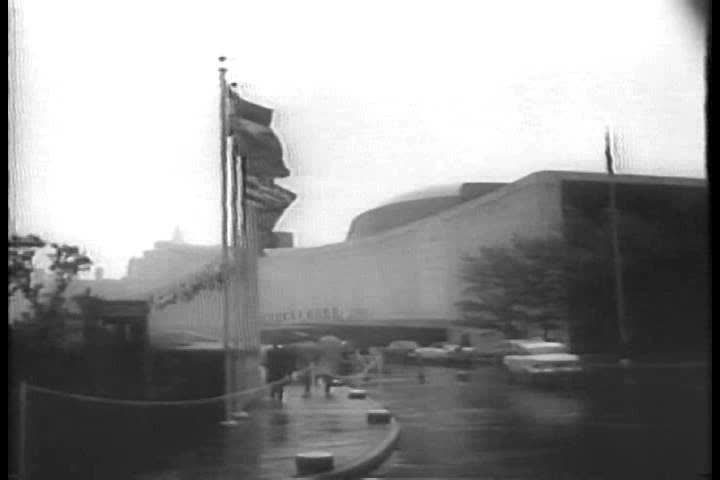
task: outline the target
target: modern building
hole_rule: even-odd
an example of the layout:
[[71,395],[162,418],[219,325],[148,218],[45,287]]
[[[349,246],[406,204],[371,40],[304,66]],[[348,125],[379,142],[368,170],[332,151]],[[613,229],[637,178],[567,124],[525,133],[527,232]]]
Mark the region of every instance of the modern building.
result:
[[[583,242],[583,235],[569,219],[574,215],[595,220],[603,229],[608,230],[609,177],[603,174],[547,171],[533,174],[509,184],[466,183],[451,191],[436,191],[384,205],[359,215],[352,223],[346,242],[313,248],[268,250],[260,265],[260,292],[264,326],[323,325],[343,325],[348,336],[354,326],[357,333],[384,327],[397,332],[398,327],[409,329],[444,329],[463,318],[456,304],[463,299],[464,287],[460,272],[464,256],[478,254],[481,247],[508,245],[513,236],[540,238],[561,234],[570,242]],[[621,224],[621,248],[626,248],[625,293],[629,320],[650,348],[687,348],[703,341],[704,328],[709,318],[707,288],[707,184],[704,180],[640,176],[617,176],[617,206],[622,218],[636,218],[652,227],[651,236],[641,241],[672,244],[684,270],[669,265],[662,271],[663,258],[638,259],[640,252],[632,251]],[[609,349],[617,340],[613,285],[606,282],[587,299],[575,288],[571,293],[570,318],[574,320],[554,335],[569,340],[578,348],[593,350]],[[681,317],[683,333],[671,333]],[[646,271],[654,262],[658,267],[651,273]]]
[[[464,285],[459,273],[465,256],[478,254],[481,247],[507,245],[514,236],[534,238],[562,235],[571,243],[584,243],[584,232],[568,219],[578,215],[608,231],[609,176],[596,173],[545,171],[532,174],[511,183],[470,183],[413,194],[361,214],[352,221],[345,242],[317,247],[267,249],[259,264],[261,328],[266,331],[315,329],[378,344],[394,337],[438,338],[463,318],[456,304],[463,299]],[[616,175],[617,206],[621,217],[633,218],[648,225],[647,248],[661,244],[673,247],[644,257],[621,224],[621,249],[625,249],[625,288],[628,317],[648,349],[694,348],[703,343],[709,318],[707,182],[701,179]],[[588,293],[572,286],[569,321],[556,334],[583,350],[605,350],[618,342],[611,263],[609,273]],[[151,285],[168,284],[216,259],[218,248],[158,242],[153,250],[130,262],[127,279]],[[216,336],[220,327],[192,314],[177,324],[203,335]],[[166,317],[162,329],[170,329],[175,320]]]

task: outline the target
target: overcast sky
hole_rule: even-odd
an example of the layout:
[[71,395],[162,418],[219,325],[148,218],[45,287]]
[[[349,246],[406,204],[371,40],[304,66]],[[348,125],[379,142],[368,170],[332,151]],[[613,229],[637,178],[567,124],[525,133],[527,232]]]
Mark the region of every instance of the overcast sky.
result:
[[127,260],[181,227],[187,242],[213,245],[219,237],[217,56],[229,56],[230,79],[238,82],[247,98],[276,109],[274,126],[283,142],[292,176],[280,182],[299,194],[281,222],[280,229],[293,231],[301,247],[343,240],[352,217],[403,193],[435,185],[475,181],[511,181],[533,172],[548,169],[602,171],[604,124],[611,123],[624,135],[628,153],[626,173],[705,177],[704,73],[704,38],[684,0],[584,1],[309,1],[84,1],[14,0],[20,10],[18,41],[20,90],[16,98],[21,108],[18,143],[18,230],[83,245],[111,277],[123,276]]

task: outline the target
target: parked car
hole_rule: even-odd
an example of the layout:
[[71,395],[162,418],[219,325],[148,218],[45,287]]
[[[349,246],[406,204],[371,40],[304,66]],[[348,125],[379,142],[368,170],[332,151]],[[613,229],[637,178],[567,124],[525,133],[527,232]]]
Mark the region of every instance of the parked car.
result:
[[443,360],[448,359],[450,353],[454,349],[452,345],[439,343],[437,343],[424,347],[419,347],[408,353],[408,356],[423,360]]
[[513,353],[503,357],[502,364],[509,374],[512,380],[535,382],[543,382],[573,379],[582,369],[579,356],[569,353],[566,345],[556,342],[546,342],[537,340],[529,341],[511,341]]
[[408,358],[408,354],[421,347],[417,342],[406,340],[397,340],[391,342],[388,346],[383,349],[383,353],[386,359],[391,360],[404,360]]
[[441,342],[425,347],[420,347],[407,354],[412,357],[424,360],[440,360],[444,361],[467,360],[471,360],[474,350],[472,347],[461,347],[460,345]]
[[511,355],[523,355],[553,353],[568,353],[568,349],[565,344],[558,342],[551,342],[540,339],[510,339],[502,341],[490,348],[476,355],[476,358],[484,358],[498,365],[502,365],[504,357]]

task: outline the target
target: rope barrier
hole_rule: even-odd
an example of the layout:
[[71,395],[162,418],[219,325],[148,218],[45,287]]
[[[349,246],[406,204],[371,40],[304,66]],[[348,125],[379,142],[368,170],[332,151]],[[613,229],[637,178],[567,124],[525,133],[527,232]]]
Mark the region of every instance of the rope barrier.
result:
[[[173,406],[190,406],[208,404],[233,398],[237,398],[272,388],[273,386],[286,383],[287,379],[282,379],[256,387],[213,397],[187,400],[125,400],[106,397],[100,397],[61,391],[29,384],[27,386],[28,391],[93,403],[142,407]],[[348,375],[334,375],[335,378],[349,380],[362,377],[367,374],[369,370],[377,364],[377,359],[370,361],[359,373]],[[296,372],[298,376],[311,370],[311,367],[307,367]]]
[[[143,407],[168,406],[187,406],[208,404],[232,398],[236,398],[269,389],[272,387],[286,382],[285,378],[261,386],[213,397],[199,399],[185,400],[156,401],[148,400],[126,400],[101,397],[66,392],[28,384],[27,389],[35,392],[93,403]],[[310,369],[306,368],[297,373],[302,373]]]

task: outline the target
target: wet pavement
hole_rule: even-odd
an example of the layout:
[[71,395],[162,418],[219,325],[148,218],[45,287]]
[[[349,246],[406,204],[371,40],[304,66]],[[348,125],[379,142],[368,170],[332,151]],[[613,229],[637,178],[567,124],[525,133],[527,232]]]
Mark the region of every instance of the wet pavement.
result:
[[27,442],[27,457],[28,479],[159,480],[220,479],[272,480],[292,478],[296,474],[295,455],[302,452],[321,450],[333,453],[336,469],[357,459],[371,450],[388,436],[389,425],[367,425],[367,410],[380,407],[373,399],[348,399],[349,387],[334,387],[331,398],[326,398],[321,387],[317,387],[310,398],[302,398],[303,389],[298,384],[286,387],[283,405],[266,398],[249,410],[250,418],[238,421],[237,427],[227,428],[219,424],[223,409],[223,401],[201,406],[143,407],[95,404],[37,394],[29,399],[29,430]]
[[249,419],[241,420],[238,426],[230,428],[218,427],[196,446],[166,460],[166,466],[156,471],[134,477],[140,480],[230,479],[265,480],[287,479],[296,474],[295,455],[302,452],[315,451],[326,451],[333,454],[336,468],[355,460],[386,438],[389,426],[385,425],[367,425],[366,410],[379,407],[375,401],[368,399],[348,399],[349,387],[335,387],[331,397],[327,398],[319,387],[310,398],[303,398],[301,386],[292,385],[285,389],[285,399],[281,405],[267,399],[258,407],[251,410]]
[[396,415],[402,427],[399,449],[384,465],[368,477],[384,478],[563,479],[692,479],[710,471],[708,442],[710,434],[708,368],[696,366],[636,369],[628,378],[613,372],[589,378],[583,387],[543,389],[510,383],[497,366],[480,366],[471,371],[467,382],[456,379],[457,370],[441,367],[425,367],[426,384],[419,383],[416,368],[393,366],[393,373],[366,387]]
[[426,384],[419,383],[415,366],[391,366],[393,373],[372,379],[365,387],[373,400],[348,400],[346,387],[336,388],[334,397],[326,399],[319,388],[310,399],[302,399],[300,386],[289,386],[284,406],[266,402],[236,428],[226,429],[217,424],[222,415],[222,402],[201,407],[143,408],[88,404],[35,394],[29,399],[30,419],[28,446],[31,480],[48,479],[159,480],[210,479],[281,479],[295,474],[294,455],[302,451],[327,450],[334,454],[337,467],[362,455],[387,436],[387,426],[367,426],[366,411],[379,403],[394,413],[401,426],[400,448],[381,468],[366,477],[388,478],[561,479],[691,479],[709,471],[709,370],[707,366],[668,365],[634,369],[632,375],[623,377],[616,369],[590,378],[586,385],[576,388],[544,389],[509,383],[498,367],[480,366],[470,371],[468,381],[459,380],[455,369],[425,366]]

